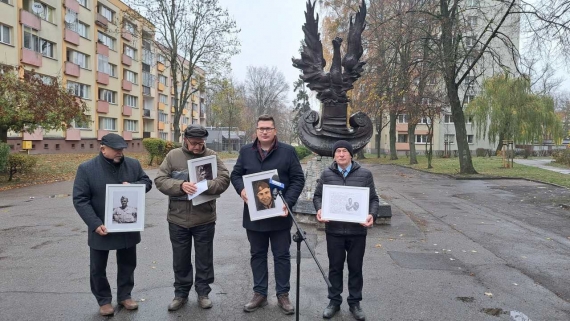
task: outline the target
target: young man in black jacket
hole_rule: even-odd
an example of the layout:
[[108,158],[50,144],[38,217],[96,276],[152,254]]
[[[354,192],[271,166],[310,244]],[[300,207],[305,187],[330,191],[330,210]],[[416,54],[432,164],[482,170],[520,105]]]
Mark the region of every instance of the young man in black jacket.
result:
[[[363,259],[365,251],[367,228],[372,226],[373,222],[377,215],[379,207],[379,201],[371,172],[352,160],[353,154],[353,147],[347,141],[339,140],[333,146],[334,161],[329,168],[324,170],[317,184],[313,198],[313,202],[317,213],[317,220],[326,223],[325,227],[327,243],[327,252],[329,260],[329,279],[332,285],[328,292],[329,304],[325,309],[322,317],[327,319],[332,318],[339,309],[342,302],[341,294],[343,289],[343,270],[346,259],[349,272],[348,285],[349,295],[347,299],[351,312],[356,320],[365,320],[365,315],[360,306],[362,298],[363,277],[362,272]],[[323,184],[330,185],[335,185],[365,187],[369,187],[369,214],[365,223],[360,224],[356,223],[325,221],[321,218]]]
[[280,181],[286,185],[283,191],[284,198],[291,209],[295,204],[304,186],[305,178],[294,147],[277,141],[275,123],[273,117],[267,115],[263,115],[258,118],[257,125],[257,138],[253,144],[248,144],[242,147],[231,175],[232,184],[244,202],[243,217],[243,226],[246,230],[248,239],[250,243],[251,263],[254,285],[254,296],[244,307],[245,312],[251,312],[267,304],[268,276],[267,254],[270,241],[274,260],[276,291],[279,305],[286,314],[294,314],[294,309],[289,298],[291,265],[289,248],[291,243],[291,232],[292,220],[284,207],[284,215],[255,221],[250,220],[249,211],[247,203],[248,197],[257,197],[253,195],[246,195],[242,178],[244,175],[277,169]]

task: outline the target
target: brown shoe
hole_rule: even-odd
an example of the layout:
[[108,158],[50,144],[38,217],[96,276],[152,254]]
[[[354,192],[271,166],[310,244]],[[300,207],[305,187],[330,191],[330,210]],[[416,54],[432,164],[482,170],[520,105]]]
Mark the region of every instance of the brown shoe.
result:
[[168,307],[168,311],[176,311],[182,307],[187,301],[187,298],[177,297],[175,297],[169,305]]
[[100,307],[99,311],[100,315],[105,316],[109,316],[114,315],[114,309],[112,305],[113,304],[107,304],[100,306]]
[[213,306],[212,302],[207,295],[205,296],[198,296],[198,302],[199,306],[203,309],[208,309],[212,307]]
[[126,299],[126,300],[119,302],[119,305],[123,306],[125,309],[130,310],[134,310],[138,309],[138,305],[134,300],[130,299]]
[[267,297],[258,293],[255,292],[253,297],[244,307],[244,311],[248,312],[252,312],[263,306],[267,305]]
[[289,295],[288,293],[284,293],[277,296],[278,302],[278,306],[283,310],[286,315],[289,315],[294,313],[294,308],[291,303],[289,299]]

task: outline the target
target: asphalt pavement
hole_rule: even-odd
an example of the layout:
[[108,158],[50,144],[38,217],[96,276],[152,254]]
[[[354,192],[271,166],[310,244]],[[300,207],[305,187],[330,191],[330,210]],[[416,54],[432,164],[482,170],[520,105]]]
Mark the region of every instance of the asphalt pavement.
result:
[[[364,285],[362,306],[369,320],[526,320],[570,321],[570,211],[562,205],[570,203],[570,190],[523,180],[459,180],[389,165],[364,165],[373,172],[380,195],[392,205],[392,225],[374,226],[368,233],[364,267]],[[89,264],[86,227],[73,208],[71,198],[72,182],[59,182],[0,192],[0,320],[106,320],[98,315],[98,306],[89,289]],[[252,277],[249,265],[249,245],[242,224],[242,202],[231,186],[219,200],[214,252],[215,279],[210,296],[214,305],[212,309],[202,310],[197,305],[195,291],[191,291],[188,304],[179,311],[167,312],[167,306],[173,297],[172,257],[166,220],[167,198],[154,188],[147,194],[145,229],[137,249],[138,257],[133,297],[141,307],[135,312],[118,308],[113,320],[294,320],[295,316],[285,316],[277,305],[272,264],[270,259],[270,279],[269,305],[252,313],[243,312],[243,305],[252,297]],[[300,320],[319,320],[328,301],[326,286],[315,263],[303,244],[300,289]],[[328,267],[324,232],[309,224],[304,224],[308,239],[324,269]],[[295,247],[292,243],[291,300],[295,301],[296,272]],[[109,261],[108,276],[115,293],[116,261],[112,254]],[[345,301],[333,320],[353,320]],[[147,173],[154,179],[156,169]]]

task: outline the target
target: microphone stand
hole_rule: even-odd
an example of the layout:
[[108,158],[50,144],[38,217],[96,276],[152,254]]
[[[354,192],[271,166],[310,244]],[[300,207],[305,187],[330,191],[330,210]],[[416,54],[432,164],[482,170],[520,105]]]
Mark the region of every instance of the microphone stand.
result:
[[298,224],[292,212],[284,198],[281,190],[278,190],[278,192],[274,194],[275,198],[278,194],[280,196],[287,209],[287,210],[293,221],[297,230],[293,237],[293,241],[297,242],[297,255],[296,259],[297,267],[296,294],[296,321],[299,321],[299,307],[300,299],[299,301],[300,283],[300,276],[301,254],[301,242],[305,241],[304,242],[312,256],[320,271],[328,287],[332,287],[330,282],[313,251],[308,244],[305,237],[306,233]]

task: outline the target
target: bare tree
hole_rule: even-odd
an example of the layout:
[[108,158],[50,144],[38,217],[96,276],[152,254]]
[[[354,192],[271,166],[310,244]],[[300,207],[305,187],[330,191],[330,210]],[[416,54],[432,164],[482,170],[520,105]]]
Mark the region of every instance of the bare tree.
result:
[[264,114],[274,114],[283,106],[285,106],[286,98],[289,88],[289,87],[282,72],[275,67],[270,68],[266,66],[259,67],[251,66],[247,66],[246,84],[248,105],[253,108],[257,116]]
[[221,8],[217,0],[131,0],[127,3],[136,10],[128,10],[125,16],[131,19],[137,19],[147,29],[141,31],[144,39],[146,33],[154,31],[154,39],[150,36],[147,41],[153,41],[158,54],[164,57],[170,70],[174,92],[174,139],[178,142],[180,135],[179,120],[188,101],[192,94],[204,89],[204,84],[191,81],[195,76],[198,66],[206,69],[208,73],[213,74],[220,70],[229,68],[229,58],[233,55],[238,53],[239,42],[236,35],[240,31],[236,26],[235,21],[231,19],[227,11]]

